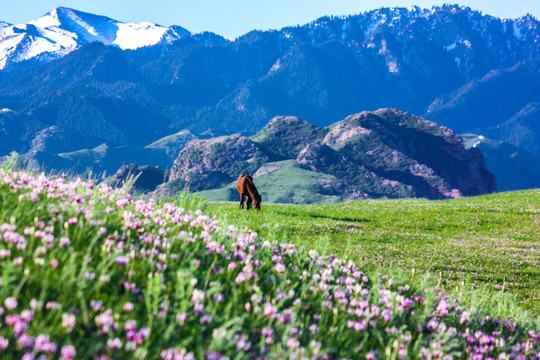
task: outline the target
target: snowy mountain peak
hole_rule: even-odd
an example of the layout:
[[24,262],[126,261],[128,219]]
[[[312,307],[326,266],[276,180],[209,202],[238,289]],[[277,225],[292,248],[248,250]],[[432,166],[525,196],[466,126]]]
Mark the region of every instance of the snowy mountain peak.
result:
[[115,45],[123,49],[135,49],[160,43],[168,43],[186,36],[191,36],[190,32],[180,26],[167,27],[147,22],[135,23],[126,23],[103,16],[88,13],[64,7],[59,7],[25,24],[11,25],[0,21],[0,70],[11,64],[29,60],[46,61],[61,57],[85,44],[96,41],[109,45]]
[[[530,14],[517,19],[502,19],[490,16],[465,6],[446,4],[429,9],[416,6],[381,8],[356,15],[323,17],[303,26],[287,27],[275,32],[287,42],[314,44],[336,40],[347,46],[375,53],[383,57],[390,73],[396,73],[414,59],[405,56],[403,62],[395,60],[402,57],[399,45],[416,39],[415,47],[436,40],[438,48],[451,56],[451,63],[455,63],[461,72],[471,76],[473,66],[469,61],[472,52],[496,48],[493,53],[510,54],[506,62],[523,55],[518,50],[522,44],[536,44],[526,49],[528,58],[537,56],[540,39],[540,23]],[[212,33],[191,34],[188,30],[178,26],[167,27],[147,22],[123,22],[104,16],[92,14],[64,7],[59,7],[40,17],[25,24],[13,25],[0,21],[0,68],[9,71],[9,66],[28,60],[37,63],[56,59],[88,43],[97,41],[107,45],[115,45],[122,49],[132,49],[159,44],[167,44],[175,40],[186,37],[206,46],[221,44],[228,41]],[[250,38],[251,32],[238,39]],[[386,37],[393,37],[395,41],[387,41]]]

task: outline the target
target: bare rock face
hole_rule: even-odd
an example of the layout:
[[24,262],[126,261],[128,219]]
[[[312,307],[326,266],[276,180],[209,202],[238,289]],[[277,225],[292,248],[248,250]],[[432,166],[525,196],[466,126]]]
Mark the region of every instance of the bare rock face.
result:
[[308,167],[312,170],[321,173],[329,174],[341,180],[341,194],[344,200],[349,200],[363,198],[375,198],[384,196],[389,197],[413,197],[419,195],[412,186],[395,181],[390,181],[367,168],[363,164],[356,162],[342,152],[336,150],[326,144],[320,143],[311,144],[301,151],[296,160],[301,164]]
[[[496,192],[496,184],[494,176],[487,171],[481,152],[465,150],[462,139],[451,130],[429,121],[397,109],[381,109],[375,112],[364,112],[353,115],[329,127],[330,130],[322,142],[349,157],[353,162],[361,164],[382,178],[389,180],[386,184],[395,184],[394,182],[412,186],[416,196],[432,198],[451,198]],[[396,195],[402,195],[399,190]]]
[[149,192],[153,191],[166,180],[165,171],[156,166],[138,166],[134,164],[124,164],[116,173],[113,178],[113,185],[118,186],[122,186],[124,182],[131,177],[135,177],[136,179],[133,185],[133,189],[137,192]]
[[269,161],[269,157],[250,139],[239,134],[230,135],[204,140],[193,140],[181,151],[171,170],[170,180],[180,181],[189,186],[190,190],[196,191],[221,187],[233,181],[242,173],[253,174],[260,166]]
[[[494,175],[487,170],[484,159],[484,156],[481,150],[477,148],[472,148],[468,150],[465,150],[468,156],[463,158],[458,164],[461,175],[456,174],[447,174],[449,181],[455,188],[459,189],[464,195],[468,196],[482,194],[495,193],[497,190],[497,183]],[[463,148],[462,144],[459,149]]]

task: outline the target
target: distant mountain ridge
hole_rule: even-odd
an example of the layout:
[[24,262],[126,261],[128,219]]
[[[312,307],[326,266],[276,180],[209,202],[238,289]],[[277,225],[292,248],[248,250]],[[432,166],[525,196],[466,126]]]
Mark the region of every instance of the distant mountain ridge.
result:
[[[135,49],[160,43],[170,43],[183,37],[192,36],[190,32],[180,26],[167,27],[147,22],[132,23],[119,21],[103,16],[84,12],[64,7],[59,7],[42,16],[26,23],[13,25],[0,21],[0,70],[8,65],[8,61],[15,62],[37,58],[44,61],[61,57],[85,44],[95,41],[108,45],[116,45],[123,49]],[[384,8],[344,17],[323,17],[305,26],[287,27],[280,30],[282,38],[296,38],[302,42],[308,39],[313,42],[336,40],[344,44],[349,44],[362,36],[365,40],[383,29],[394,27],[399,31],[412,31],[408,27],[424,20],[433,22],[437,25],[448,21],[450,30],[464,30],[453,28],[456,24],[444,18],[436,19],[441,13],[448,12],[453,16],[465,11],[473,15],[469,20],[479,27],[493,26],[493,22],[496,18],[473,11],[465,7],[447,5],[428,9],[412,6],[405,8]],[[512,38],[524,42],[530,42],[538,39],[538,34],[530,30],[537,30],[538,24],[531,16],[527,15],[516,19],[503,19],[497,25],[502,25],[502,29],[490,29],[509,35],[508,40]],[[463,56],[471,46],[471,39],[465,39],[447,34],[448,39],[454,37],[455,41],[444,47],[445,51],[458,55],[456,62],[466,61]],[[387,53],[387,64],[389,72],[397,72],[399,64],[389,50],[383,49]],[[511,47],[515,47],[511,40],[507,45]],[[501,46],[493,42],[489,42],[491,46]],[[308,30],[298,32],[298,27]]]
[[511,118],[494,126],[486,127],[475,130],[492,138],[501,140],[540,156],[540,102],[533,102],[526,105]]
[[484,155],[485,162],[489,171],[494,174],[497,180],[497,187],[498,191],[512,191],[524,189],[540,188],[540,157],[504,142],[492,140],[482,135],[468,134],[462,134],[461,136],[464,140],[464,145],[466,149],[475,148],[479,148]]

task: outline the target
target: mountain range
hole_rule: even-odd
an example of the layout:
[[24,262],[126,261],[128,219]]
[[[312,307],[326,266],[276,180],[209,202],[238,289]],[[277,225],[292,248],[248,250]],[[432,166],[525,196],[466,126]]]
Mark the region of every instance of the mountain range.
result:
[[178,134],[192,134],[175,147],[162,146],[151,158],[153,165],[171,164],[187,140],[239,133],[248,136],[258,132],[275,116],[288,115],[308,120],[317,127],[323,128],[350,114],[382,108],[398,108],[424,117],[461,133],[474,133],[519,147],[539,156],[540,50],[540,29],[538,20],[529,15],[516,19],[499,19],[457,4],[431,8],[382,8],[357,15],[321,18],[307,24],[266,31],[253,31],[231,41],[213,33],[194,34],[179,26],[165,27],[148,23],[127,23],[66,8],[58,8],[38,19],[21,25],[0,24],[0,156],[16,151],[41,164],[60,164],[81,170],[86,163],[111,173],[122,155],[129,161],[145,156],[128,156],[132,149],[142,149],[163,139],[167,145]]

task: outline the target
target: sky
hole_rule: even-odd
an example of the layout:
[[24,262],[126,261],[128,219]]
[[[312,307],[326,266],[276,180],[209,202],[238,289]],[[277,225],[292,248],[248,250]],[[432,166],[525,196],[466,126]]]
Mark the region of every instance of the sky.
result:
[[[163,25],[179,25],[193,32],[211,31],[228,38],[235,38],[252,30],[280,29],[281,27],[307,23],[324,15],[345,15],[356,14],[381,7],[417,5],[428,8],[445,3],[454,3],[458,1],[391,0],[187,0],[0,0],[0,20],[15,24],[27,22],[40,16],[57,7],[62,6],[96,14],[107,16],[120,21],[133,22],[147,21]],[[529,13],[540,20],[540,0],[461,0],[460,4],[493,16],[508,18],[515,18]]]

